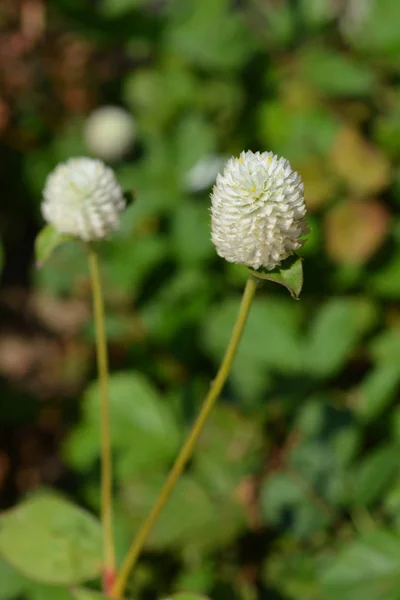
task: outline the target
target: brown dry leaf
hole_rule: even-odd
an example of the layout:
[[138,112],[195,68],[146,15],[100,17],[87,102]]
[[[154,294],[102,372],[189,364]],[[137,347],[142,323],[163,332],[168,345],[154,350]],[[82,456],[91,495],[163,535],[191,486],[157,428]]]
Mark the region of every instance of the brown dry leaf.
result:
[[335,104],[335,108],[336,112],[340,118],[345,121],[353,123],[353,125],[361,125],[368,122],[373,116],[373,112],[371,107],[364,102],[357,100],[350,100],[347,98],[341,102],[337,101]]
[[8,475],[10,468],[10,459],[8,455],[2,450],[0,450],[0,491]]
[[326,248],[328,256],[337,263],[358,265],[363,264],[371,258],[384,241],[389,230],[390,216],[385,205],[375,200],[365,201],[348,200],[337,205],[327,213],[325,220],[325,232]]
[[0,334],[0,374],[18,388],[28,390],[41,398],[48,398],[56,395],[62,397],[75,394],[81,389],[87,377],[91,359],[90,348],[75,341],[65,342],[39,334],[31,335],[26,335],[18,333]]
[[65,299],[58,298],[44,293],[40,291],[36,291],[30,297],[28,303],[28,308],[48,329],[65,337],[74,337],[80,333],[90,316],[90,309],[87,303],[77,298]]
[[92,350],[88,344],[80,340],[78,336],[90,315],[90,311],[86,303],[77,299],[59,299],[40,292],[30,293],[22,287],[7,287],[1,290],[0,299],[0,375],[7,379],[12,385],[19,389],[27,390],[41,398],[47,398],[55,396],[64,397],[78,393],[86,380],[92,359]]
[[356,129],[346,126],[341,129],[337,136],[331,152],[331,159],[334,172],[343,179],[353,193],[359,195],[367,195],[374,194],[380,191],[389,184],[391,175],[390,164],[384,154],[362,137]]
[[308,210],[312,212],[312,211],[316,210],[327,202],[333,194],[335,189],[335,184],[333,178],[327,173],[323,161],[316,159],[311,159],[304,163],[297,163],[293,165],[296,171],[298,171],[302,178],[304,183],[305,197]]

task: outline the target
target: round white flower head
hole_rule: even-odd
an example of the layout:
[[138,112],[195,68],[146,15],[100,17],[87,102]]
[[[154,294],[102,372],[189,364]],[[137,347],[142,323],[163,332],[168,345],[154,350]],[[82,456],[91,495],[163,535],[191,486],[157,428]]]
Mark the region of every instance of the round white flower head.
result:
[[257,269],[261,267],[271,270],[303,245],[302,237],[308,232],[305,216],[304,188],[300,177],[292,168],[288,161],[269,152],[255,152],[247,151],[241,153],[240,157],[229,159],[222,174],[218,175],[211,195],[212,239],[218,254],[227,260]]
[[85,241],[93,241],[104,237],[119,226],[120,212],[125,208],[125,202],[122,191],[115,177],[113,170],[107,167],[101,160],[83,157],[69,159],[66,163],[59,164],[47,177],[43,193],[42,213],[45,220],[61,233],[75,236]]
[[109,105],[100,107],[94,110],[87,118],[84,125],[84,135],[85,141],[90,151],[98,157],[107,161],[115,161],[121,159],[130,149],[133,143],[136,131],[135,122],[131,115],[122,107]]

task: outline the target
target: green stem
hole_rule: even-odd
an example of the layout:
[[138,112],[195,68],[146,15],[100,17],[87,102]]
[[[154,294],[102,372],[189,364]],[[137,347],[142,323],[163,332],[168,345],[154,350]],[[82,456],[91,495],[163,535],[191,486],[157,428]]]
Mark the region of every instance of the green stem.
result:
[[103,584],[105,592],[109,592],[114,582],[116,569],[113,528],[112,499],[112,466],[110,420],[108,381],[108,359],[104,312],[104,304],[99,271],[98,254],[90,248],[88,258],[90,271],[96,332],[96,347],[100,394],[101,450],[101,517],[104,551],[104,563]]
[[154,505],[136,536],[117,576],[111,594],[111,598],[122,598],[124,591],[130,574],[159,515],[169,498],[174,488],[193,452],[194,447],[202,431],[208,417],[220,394],[228,376],[239,344],[257,287],[257,279],[250,274],[246,284],[239,311],[228,346],[216,377],[213,381],[196,420],[178,456]]

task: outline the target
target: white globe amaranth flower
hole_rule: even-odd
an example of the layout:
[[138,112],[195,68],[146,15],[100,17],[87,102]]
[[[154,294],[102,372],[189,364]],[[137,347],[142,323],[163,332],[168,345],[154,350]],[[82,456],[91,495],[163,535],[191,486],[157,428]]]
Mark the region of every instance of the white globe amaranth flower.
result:
[[94,110],[86,119],[83,130],[84,138],[87,146],[91,153],[102,159],[110,162],[119,160],[129,151],[133,144],[136,132],[135,122],[131,114],[121,107],[109,105],[100,107]]
[[121,212],[126,205],[122,190],[117,181],[113,170],[105,165],[102,161],[86,157],[70,158],[67,162],[58,165],[47,178],[43,192],[43,199],[41,207],[44,219],[53,226],[58,232],[74,236],[86,241],[93,241],[103,238],[119,226]]
[[304,188],[301,178],[292,168],[288,161],[275,155],[271,152],[259,152],[243,151],[239,158],[229,159],[222,174],[218,175],[211,196],[211,216],[212,240],[219,255],[228,261],[248,266],[254,269],[261,267],[272,270],[304,244],[302,237],[309,231],[306,222],[306,206],[304,200]]

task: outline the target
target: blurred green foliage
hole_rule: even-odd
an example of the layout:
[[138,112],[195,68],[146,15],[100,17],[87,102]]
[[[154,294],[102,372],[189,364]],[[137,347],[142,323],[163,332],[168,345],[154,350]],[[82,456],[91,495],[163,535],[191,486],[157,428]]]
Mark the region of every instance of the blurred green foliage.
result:
[[[105,284],[112,370],[111,387],[118,553],[120,559],[155,498],[222,356],[237,310],[247,270],[217,258],[209,235],[209,190],[223,159],[244,149],[271,150],[288,158],[303,177],[312,230],[304,250],[305,286],[300,302],[293,301],[284,289],[267,283],[259,289],[229,382],[191,461],[152,535],[129,587],[130,598],[158,598],[182,590],[202,593],[215,600],[359,600],[400,600],[400,413],[397,404],[400,382],[400,219],[400,87],[400,3],[396,0],[241,0],[51,0],[42,21],[20,20],[19,8],[9,1],[0,10],[2,47],[17,34],[26,38],[22,51],[11,44],[1,66],[5,81],[0,114],[6,144],[1,147],[4,200],[0,212],[4,257],[3,290],[29,279],[29,295],[46,299],[46,322],[62,349],[56,358],[46,353],[46,383],[31,384],[10,376],[1,358],[2,386],[0,417],[6,440],[1,456],[11,453],[11,475],[0,479],[7,507],[33,488],[54,484],[61,493],[92,511],[99,509],[98,401],[87,268],[79,245],[62,245],[43,269],[34,270],[32,256],[33,236],[39,228],[41,192],[46,175],[59,162],[73,155],[90,154],[83,135],[84,118],[98,105],[121,104],[132,114],[138,130],[132,152],[113,166],[124,189],[135,194],[118,233],[102,247],[102,271]],[[72,594],[55,586],[60,580],[33,583],[0,558],[0,600],[69,600]],[[34,480],[23,478],[25,439],[33,430],[53,439],[51,448],[39,454]],[[86,310],[79,326],[71,331],[65,324],[69,300]],[[50,300],[59,302],[57,315],[50,320]],[[49,453],[58,465],[55,476],[48,467]],[[0,524],[0,554],[8,542]],[[35,535],[36,522],[29,523],[25,535]],[[90,592],[73,592],[79,600]]]

